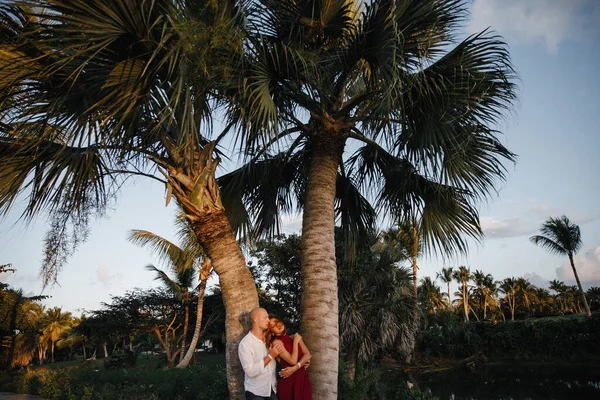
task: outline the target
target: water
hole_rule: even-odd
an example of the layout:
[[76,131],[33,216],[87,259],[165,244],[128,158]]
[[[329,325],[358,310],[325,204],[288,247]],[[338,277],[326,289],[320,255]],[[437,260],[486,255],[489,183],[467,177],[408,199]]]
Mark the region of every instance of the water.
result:
[[428,391],[443,400],[600,400],[600,365],[569,366],[504,366],[462,368],[439,372],[424,374],[412,374],[411,379],[415,381],[421,390]]

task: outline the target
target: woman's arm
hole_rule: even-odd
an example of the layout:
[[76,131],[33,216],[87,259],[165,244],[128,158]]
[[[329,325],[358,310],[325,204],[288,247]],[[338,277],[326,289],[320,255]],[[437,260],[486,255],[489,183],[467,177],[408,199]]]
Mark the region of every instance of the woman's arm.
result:
[[287,351],[281,340],[275,340],[273,343],[274,347],[279,350],[279,357],[288,363],[288,364],[293,365],[298,363],[298,347],[297,343],[294,344],[292,354]]
[[302,358],[295,364],[289,367],[285,368],[280,371],[280,376],[286,378],[290,376],[298,370],[303,366],[308,363],[312,356],[303,341],[300,336],[300,339],[296,342],[295,340],[295,349],[296,351],[299,345],[302,348],[303,354]]

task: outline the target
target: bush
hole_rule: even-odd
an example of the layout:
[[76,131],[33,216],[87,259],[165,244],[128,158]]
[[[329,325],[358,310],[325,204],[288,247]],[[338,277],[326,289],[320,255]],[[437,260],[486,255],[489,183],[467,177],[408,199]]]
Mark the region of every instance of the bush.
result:
[[179,370],[64,370],[37,369],[29,371],[16,378],[14,387],[17,392],[39,395],[47,399],[55,400],[140,400],[144,399],[151,400],[169,399],[176,400],[192,399],[196,400],[221,399],[228,399],[228,391],[225,372],[224,368],[213,368],[199,367]]
[[478,353],[492,359],[551,361],[586,360],[597,358],[600,353],[600,315],[595,314],[590,318],[555,318],[533,319],[512,322],[508,321],[495,324],[487,322],[475,322],[464,324],[452,322],[445,325],[433,325],[422,332],[419,343],[420,350],[427,355],[451,358],[461,358],[470,356]]

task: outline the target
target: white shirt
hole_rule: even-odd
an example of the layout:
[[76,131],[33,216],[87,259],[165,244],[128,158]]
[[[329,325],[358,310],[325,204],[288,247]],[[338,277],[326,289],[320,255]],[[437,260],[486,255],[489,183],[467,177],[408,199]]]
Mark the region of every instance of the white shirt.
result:
[[238,353],[241,364],[245,374],[244,382],[245,390],[250,392],[258,396],[270,397],[271,393],[271,389],[276,392],[277,381],[275,372],[276,370],[276,360],[272,360],[264,367],[264,358],[267,357],[268,351],[263,341],[257,338],[250,332],[240,341],[238,348]]

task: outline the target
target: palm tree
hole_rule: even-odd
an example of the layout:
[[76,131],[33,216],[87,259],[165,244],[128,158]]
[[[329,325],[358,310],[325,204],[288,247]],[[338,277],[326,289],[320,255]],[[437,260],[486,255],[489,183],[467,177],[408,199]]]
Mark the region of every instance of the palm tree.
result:
[[340,279],[340,341],[346,353],[346,363],[345,376],[351,380],[355,379],[358,362],[371,360],[376,352],[395,350],[405,355],[412,354],[415,338],[419,330],[420,313],[418,312],[416,300],[412,294],[411,285],[412,277],[408,269],[396,266],[398,259],[390,248],[377,248],[373,250],[363,250],[363,254],[359,254],[360,263],[339,262],[342,275]]
[[[176,219],[179,239],[185,244],[181,247],[164,238],[149,231],[132,230],[128,238],[132,243],[142,246],[150,246],[154,253],[160,256],[161,260],[166,262],[171,272],[175,274],[175,279],[170,278],[168,274],[152,265],[147,265],[146,269],[157,273],[156,279],[161,281],[167,289],[175,295],[184,306],[185,313],[183,325],[184,329],[179,352],[180,358],[176,368],[184,368],[188,366],[195,351],[200,335],[204,295],[206,284],[212,268],[212,264],[206,256],[202,247],[198,242],[185,216],[181,212]],[[191,298],[190,289],[194,286],[193,282],[197,271],[199,279],[196,322],[192,340],[186,353],[186,341],[189,322],[189,305]]]
[[244,330],[239,317],[259,305],[256,289],[222,202],[221,192],[215,180],[215,172],[220,160],[215,141],[210,140],[212,107],[220,102],[218,87],[234,70],[241,51],[241,35],[232,1],[206,2],[191,0],[159,0],[141,3],[136,0],[27,0],[23,2],[3,2],[0,6],[1,41],[0,86],[3,101],[0,106],[0,212],[6,213],[21,193],[27,198],[25,216],[29,218],[47,210],[52,217],[43,267],[47,283],[54,281],[68,254],[85,235],[89,218],[102,213],[129,177],[143,177],[162,182],[166,188],[166,203],[174,199],[183,209],[219,276],[226,310],[227,373],[231,398],[243,398],[242,372],[237,355],[237,344]]
[[600,287],[594,286],[595,287],[591,287],[587,290],[587,294],[590,299],[590,309],[592,309],[594,304],[600,304]]
[[565,303],[564,294],[566,289],[566,285],[561,281],[557,280],[553,280],[548,283],[550,284],[549,289],[555,292],[556,293],[555,298],[559,303],[559,310],[560,314],[563,314],[565,310]]
[[517,279],[513,278],[506,278],[502,281],[500,285],[500,289],[505,295],[505,300],[508,306],[511,313],[511,321],[514,321],[514,317],[517,304],[517,299],[519,288]]
[[54,362],[54,351],[56,343],[66,331],[70,329],[73,322],[72,317],[70,312],[64,312],[63,314],[61,307],[54,307],[48,310],[47,310],[42,320],[43,331],[43,335],[45,339],[50,341],[51,345],[51,362]]
[[436,274],[436,279],[441,279],[443,283],[447,283],[447,297],[448,305],[450,308],[452,303],[451,301],[451,297],[450,284],[453,280],[453,268],[451,267],[446,268],[444,266],[440,272]]
[[453,277],[461,286],[460,296],[465,315],[465,321],[469,322],[469,309],[470,311],[469,302],[469,282],[472,278],[471,274],[470,269],[464,266],[459,266],[457,270],[453,273]]
[[491,274],[484,274],[481,270],[476,270],[473,274],[473,280],[475,284],[475,292],[479,299],[479,303],[483,304],[482,320],[486,321],[487,317],[487,306],[496,306],[495,294],[497,290],[495,282]]
[[423,251],[421,244],[422,240],[419,230],[419,224],[414,220],[403,221],[398,224],[397,228],[393,228],[386,231],[382,232],[383,243],[388,245],[392,244],[399,249],[398,250],[404,259],[410,260],[413,272],[413,290],[415,298],[417,298],[417,269],[418,271],[417,259]]
[[[236,107],[230,114],[242,129],[240,139],[252,151],[266,143],[286,148],[273,162],[286,158],[297,167],[278,168],[278,175],[290,172],[286,185],[296,185],[299,200],[303,209],[303,301],[302,324],[305,340],[316,348],[311,376],[316,397],[335,398],[337,391],[338,349],[337,280],[334,246],[334,225],[341,198],[347,200],[361,188],[375,197],[380,210],[394,220],[415,219],[420,221],[424,247],[435,247],[449,253],[466,250],[465,236],[479,238],[481,234],[476,210],[471,202],[490,194],[496,179],[504,177],[503,159],[513,160],[513,154],[501,145],[492,126],[515,99],[514,74],[503,40],[487,32],[474,35],[456,44],[456,28],[467,16],[467,3],[461,0],[432,0],[398,3],[385,0],[358,2],[345,0],[291,1],[257,0],[247,19],[251,37],[245,75],[235,93]],[[342,155],[349,141],[357,141],[360,148],[346,160]],[[267,151],[258,151],[256,164],[273,156]],[[273,189],[278,198],[269,205],[287,202],[288,197]],[[355,202],[356,212],[365,202]],[[270,179],[271,187],[281,179]],[[298,180],[293,171],[302,171]]]
[[573,257],[582,246],[581,234],[579,226],[571,222],[565,215],[558,218],[550,218],[544,223],[540,229],[540,235],[535,235],[529,238],[534,244],[539,245],[553,254],[562,255],[567,255],[575,277],[579,291],[580,296],[587,316],[592,316],[574,263]]
[[419,287],[419,300],[425,307],[427,313],[434,314],[439,310],[444,309],[447,304],[444,302],[440,287],[437,286],[430,277],[425,277],[421,280],[421,284]]
[[531,313],[532,309],[532,305],[537,301],[536,295],[536,291],[537,287],[533,285],[526,279],[520,276],[517,280],[517,289],[519,297],[521,298],[524,306],[528,313]]

